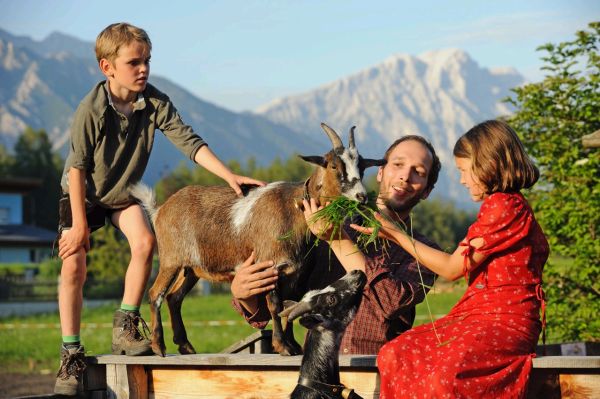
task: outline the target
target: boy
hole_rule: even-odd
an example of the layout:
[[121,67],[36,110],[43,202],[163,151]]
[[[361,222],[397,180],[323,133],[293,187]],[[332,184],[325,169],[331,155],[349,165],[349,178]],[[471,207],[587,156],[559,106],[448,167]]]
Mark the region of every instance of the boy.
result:
[[146,326],[138,313],[150,270],[155,240],[142,208],[128,194],[128,187],[141,179],[149,158],[153,143],[155,129],[159,129],[184,153],[197,163],[223,179],[241,196],[240,184],[264,185],[262,182],[234,174],[215,156],[202,139],[193,132],[192,128],[184,124],[168,97],[148,83],[151,43],[146,31],[126,23],[108,25],[96,39],[96,56],[106,80],[97,84],[80,104],[74,116],[71,131],[71,149],[67,159],[61,184],[65,195],[60,201],[59,240],[59,255],[63,262],[59,290],[59,307],[62,333],[61,364],[55,387],[55,393],[70,396],[76,395],[79,382],[84,368],[84,350],[80,343],[80,320],[82,305],[82,290],[86,275],[86,253],[90,248],[89,237],[91,232],[103,226],[106,218],[127,237],[131,251],[131,260],[126,273],[123,300],[113,319],[112,353],[116,354],[137,355],[151,354],[150,343],[139,330],[138,325]]

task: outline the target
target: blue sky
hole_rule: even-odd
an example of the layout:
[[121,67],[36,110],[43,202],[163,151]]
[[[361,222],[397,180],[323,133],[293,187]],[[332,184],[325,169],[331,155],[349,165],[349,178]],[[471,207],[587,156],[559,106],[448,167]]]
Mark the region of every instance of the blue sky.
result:
[[514,67],[534,82],[542,77],[540,55],[535,48],[544,43],[571,40],[576,30],[584,29],[590,21],[600,20],[600,1],[563,0],[441,1],[226,1],[145,1],[137,2],[104,0],[92,2],[77,0],[0,0],[0,27],[14,34],[29,36],[39,41],[55,30],[92,42],[105,25],[115,22],[127,21],[146,29],[153,43],[152,73],[169,78],[201,98],[235,111],[251,110],[276,98],[304,92],[381,62],[393,54],[402,53],[417,55],[426,51],[451,47],[466,50],[482,67]]

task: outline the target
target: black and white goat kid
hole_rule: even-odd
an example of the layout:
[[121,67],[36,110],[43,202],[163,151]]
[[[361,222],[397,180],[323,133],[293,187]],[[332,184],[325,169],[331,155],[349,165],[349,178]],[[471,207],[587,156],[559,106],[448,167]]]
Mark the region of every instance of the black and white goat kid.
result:
[[298,383],[291,395],[291,399],[324,399],[343,398],[357,399],[361,398],[353,390],[341,385],[339,371],[339,351],[341,342],[345,329],[354,317],[362,299],[363,290],[366,283],[366,276],[361,270],[354,270],[335,282],[321,290],[309,291],[299,302],[285,301],[285,308],[279,315],[290,320],[300,317],[299,322],[309,330],[306,338]]

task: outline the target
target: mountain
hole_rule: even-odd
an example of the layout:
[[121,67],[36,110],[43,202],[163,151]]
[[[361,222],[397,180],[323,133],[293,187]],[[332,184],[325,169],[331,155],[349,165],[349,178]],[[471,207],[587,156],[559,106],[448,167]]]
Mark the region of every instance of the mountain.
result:
[[[236,113],[202,100],[165,78],[152,75],[151,82],[170,96],[184,119],[204,138],[222,159],[243,161],[252,155],[263,165],[277,156],[285,158],[295,152],[309,154],[322,154],[330,145],[319,127],[321,122],[326,122],[345,137],[350,126],[356,125],[357,144],[364,157],[379,157],[394,140],[404,134],[420,134],[428,138],[435,147],[443,164],[442,172],[432,195],[450,198],[463,207],[473,206],[459,182],[452,155],[452,148],[458,137],[478,122],[511,113],[511,109],[501,101],[511,89],[524,83],[524,77],[512,68],[483,68],[461,49],[445,49],[416,55],[397,54],[376,65],[299,95],[282,98],[258,108],[255,112]],[[102,80],[93,53],[93,44],[59,33],[54,33],[41,41],[15,36],[0,29],[0,142],[10,149],[26,126],[46,129],[56,146],[65,156],[70,119],[79,102],[98,80]],[[159,132],[145,179],[151,185],[164,173],[179,164],[185,158]]]
[[[69,126],[74,112],[80,101],[95,84],[104,78],[99,71],[93,52],[93,45],[59,33],[54,33],[39,43],[26,37],[16,37],[0,29],[0,143],[10,149],[26,126],[46,129],[55,148],[66,156],[69,139]],[[257,115],[249,113],[235,113],[198,98],[181,87],[162,77],[151,76],[150,82],[170,96],[185,122],[191,125],[209,144],[213,150],[221,159],[228,160],[235,159],[244,161],[253,155],[259,164],[267,164],[276,157],[287,158],[295,152],[312,155],[324,153],[331,144],[323,146],[321,142]],[[163,174],[185,160],[184,156],[158,131],[154,147],[144,180],[151,185]]]
[[259,108],[255,112],[275,122],[280,123],[318,140],[322,134],[318,131],[319,121],[327,121],[334,129],[345,130],[356,124],[357,146],[361,152],[370,156],[380,156],[394,140],[406,134],[419,134],[425,136],[434,146],[444,166],[433,194],[451,198],[461,205],[469,207],[471,203],[465,189],[460,186],[451,150],[459,136],[477,123],[487,119],[509,114],[512,110],[500,100],[509,95],[509,90],[524,83],[524,77],[512,68],[489,69],[481,67],[464,51],[456,49],[444,49],[415,56],[400,54],[391,57],[379,64],[305,93],[280,99]]

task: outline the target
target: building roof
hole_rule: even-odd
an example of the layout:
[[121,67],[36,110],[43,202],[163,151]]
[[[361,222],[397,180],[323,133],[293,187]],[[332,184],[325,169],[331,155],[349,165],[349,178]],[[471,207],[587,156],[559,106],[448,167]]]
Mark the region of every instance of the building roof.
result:
[[29,192],[41,186],[42,184],[42,179],[32,178],[10,177],[8,178],[0,178],[0,192],[9,193],[19,193],[24,194]]
[[0,225],[0,246],[29,246],[33,245],[38,246],[52,246],[53,243],[57,236],[57,233],[47,229],[28,225],[21,225],[9,224],[7,225]]

